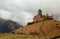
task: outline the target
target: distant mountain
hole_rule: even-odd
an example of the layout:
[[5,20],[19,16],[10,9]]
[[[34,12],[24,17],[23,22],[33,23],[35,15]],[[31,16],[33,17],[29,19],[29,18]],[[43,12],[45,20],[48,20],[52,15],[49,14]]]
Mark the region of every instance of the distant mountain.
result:
[[14,33],[27,34],[33,35],[37,35],[41,37],[41,36],[50,37],[51,37],[51,38],[56,36],[60,36],[60,22],[59,21],[49,20],[45,20],[47,21],[42,21],[34,23],[30,25],[25,26],[25,27],[20,28],[13,31]]
[[23,26],[19,24],[18,23],[11,20],[7,20],[0,18],[0,32],[3,33],[7,33],[11,32],[11,31],[21,27]]

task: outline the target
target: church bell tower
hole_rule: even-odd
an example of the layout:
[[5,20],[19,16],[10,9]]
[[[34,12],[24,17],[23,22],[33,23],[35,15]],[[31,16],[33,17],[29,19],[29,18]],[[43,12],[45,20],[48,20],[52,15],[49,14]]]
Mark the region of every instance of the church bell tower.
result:
[[42,16],[42,10],[40,8],[38,11],[38,16],[39,14],[41,18]]

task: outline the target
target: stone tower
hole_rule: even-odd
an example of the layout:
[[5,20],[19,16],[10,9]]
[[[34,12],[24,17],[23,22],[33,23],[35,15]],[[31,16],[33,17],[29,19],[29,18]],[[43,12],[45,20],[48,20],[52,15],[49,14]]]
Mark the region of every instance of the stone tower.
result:
[[37,22],[41,21],[42,15],[42,10],[40,9],[39,8],[38,13],[35,17],[34,15],[33,22]]
[[41,18],[42,16],[42,10],[40,8],[38,11],[38,16],[39,14]]

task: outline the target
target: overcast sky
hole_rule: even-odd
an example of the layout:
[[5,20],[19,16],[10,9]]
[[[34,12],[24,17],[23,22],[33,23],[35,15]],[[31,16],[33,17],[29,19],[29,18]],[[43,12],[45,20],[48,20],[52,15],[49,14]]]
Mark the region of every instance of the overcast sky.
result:
[[43,15],[44,14],[48,13],[50,15],[54,15],[54,19],[59,20],[60,20],[60,0],[0,0],[0,17],[1,17],[5,19],[10,19],[19,23],[23,25],[25,25],[27,22],[32,21],[33,15],[34,17],[37,13],[37,10],[40,9],[43,11]]

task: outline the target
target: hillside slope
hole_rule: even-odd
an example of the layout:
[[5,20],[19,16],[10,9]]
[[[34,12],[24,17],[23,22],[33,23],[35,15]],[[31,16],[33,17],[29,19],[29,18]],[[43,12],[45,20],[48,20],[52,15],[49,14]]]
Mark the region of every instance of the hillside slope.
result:
[[41,36],[50,37],[60,36],[60,22],[52,20],[49,20],[45,21],[39,22],[29,25],[26,26],[13,31],[13,32],[18,33],[24,34],[37,35],[41,37]]

